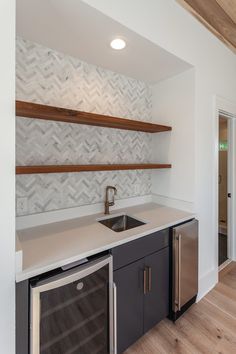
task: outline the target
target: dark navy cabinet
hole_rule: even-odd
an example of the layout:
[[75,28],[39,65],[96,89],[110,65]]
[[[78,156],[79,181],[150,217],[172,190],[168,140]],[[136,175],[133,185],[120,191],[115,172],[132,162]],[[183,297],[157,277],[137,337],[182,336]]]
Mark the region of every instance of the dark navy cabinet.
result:
[[117,352],[121,353],[139,338],[143,335],[143,296],[143,278],[144,260],[141,259],[114,272],[113,279],[116,284],[117,288]]
[[117,353],[120,354],[125,350],[146,332],[164,318],[168,316],[169,310],[169,228],[117,247],[112,250],[114,266],[114,281],[117,287]]
[[169,248],[165,248],[145,258],[145,266],[151,269],[151,287],[144,297],[144,318],[143,329],[144,333],[146,332],[154,326],[160,321],[164,318],[168,316],[169,310]]

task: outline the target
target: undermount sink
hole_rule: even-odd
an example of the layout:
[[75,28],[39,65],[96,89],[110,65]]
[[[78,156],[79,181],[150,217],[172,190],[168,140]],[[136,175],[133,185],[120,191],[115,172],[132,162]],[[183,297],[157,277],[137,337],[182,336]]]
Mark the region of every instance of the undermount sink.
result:
[[145,224],[145,222],[143,222],[127,215],[119,215],[121,216],[112,217],[105,219],[99,220],[99,222],[112,230],[116,232],[120,232],[131,229],[136,227],[141,226]]

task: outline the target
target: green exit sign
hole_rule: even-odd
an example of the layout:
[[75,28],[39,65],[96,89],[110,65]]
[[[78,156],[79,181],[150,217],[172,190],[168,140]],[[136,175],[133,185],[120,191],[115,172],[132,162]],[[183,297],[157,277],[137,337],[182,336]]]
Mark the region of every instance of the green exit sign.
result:
[[228,147],[228,145],[227,141],[221,141],[219,144],[219,150],[222,151],[227,151]]

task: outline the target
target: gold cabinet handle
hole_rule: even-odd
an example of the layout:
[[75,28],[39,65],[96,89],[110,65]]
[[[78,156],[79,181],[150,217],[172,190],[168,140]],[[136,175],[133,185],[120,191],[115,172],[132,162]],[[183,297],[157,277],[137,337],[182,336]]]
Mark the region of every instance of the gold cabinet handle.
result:
[[152,287],[152,271],[151,267],[147,267],[148,273],[148,292],[150,292]]
[[151,291],[152,285],[152,272],[151,267],[147,266],[146,265],[143,271],[144,274],[143,279],[143,283],[144,293],[145,295]]
[[143,271],[143,290],[145,296],[147,293],[147,267],[145,267]]

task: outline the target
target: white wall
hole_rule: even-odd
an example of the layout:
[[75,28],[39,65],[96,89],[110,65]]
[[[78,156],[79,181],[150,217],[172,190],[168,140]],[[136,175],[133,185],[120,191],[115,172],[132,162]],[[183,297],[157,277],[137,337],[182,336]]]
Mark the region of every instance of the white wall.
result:
[[14,10],[15,2],[12,0],[0,0],[0,41],[1,45],[0,68],[0,120],[1,124],[0,135],[0,215],[0,294],[0,352],[3,354],[12,354],[15,352],[14,347],[15,340],[14,335],[14,329],[15,307],[14,294],[15,278],[14,273],[15,267],[14,265],[15,241],[14,194],[14,164],[15,166],[14,155],[15,148],[14,137],[15,118],[14,109],[14,95],[15,89],[14,80],[14,76],[15,59],[14,55],[15,47],[15,23]]
[[216,194],[214,186],[214,176],[216,172],[214,155],[215,151],[215,129],[214,121],[215,113],[213,107],[213,95],[217,94],[229,100],[236,101],[236,56],[215,37],[190,14],[181,7],[176,1],[172,0],[126,0],[83,0],[114,19],[188,62],[195,66],[195,134],[195,186],[194,201],[200,222],[200,262],[199,266],[200,276],[200,295],[204,294],[207,290],[213,286],[217,280],[216,241],[215,232],[216,216],[214,212],[214,201]]
[[152,191],[157,201],[171,206],[189,210],[194,210],[194,173],[195,169],[194,128],[194,114],[195,72],[193,68],[187,71],[153,86],[153,110],[152,114],[153,120],[161,123],[170,125],[172,128],[172,133],[157,134],[153,135],[153,160],[157,159],[161,162],[167,162],[172,164],[172,169],[161,172],[155,170],[152,175]]

